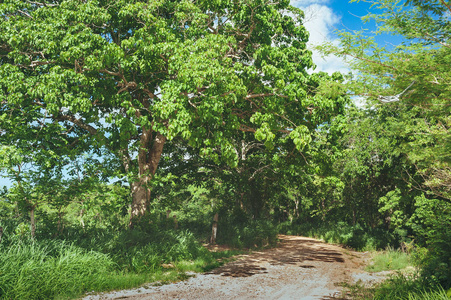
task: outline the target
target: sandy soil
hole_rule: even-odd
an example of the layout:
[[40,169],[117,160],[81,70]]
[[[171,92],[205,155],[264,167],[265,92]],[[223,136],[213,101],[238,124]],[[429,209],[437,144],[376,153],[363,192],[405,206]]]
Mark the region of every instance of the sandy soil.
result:
[[342,294],[341,282],[353,283],[359,280],[369,283],[381,280],[381,275],[365,273],[363,269],[369,258],[368,254],[351,251],[335,245],[326,244],[318,240],[304,237],[281,235],[279,247],[260,251],[255,251],[249,255],[240,255],[238,259],[210,272],[203,274],[197,274],[186,281],[160,286],[154,286],[85,297],[84,300],[105,299],[128,299],[132,300],[157,299],[254,299],[342,299]]

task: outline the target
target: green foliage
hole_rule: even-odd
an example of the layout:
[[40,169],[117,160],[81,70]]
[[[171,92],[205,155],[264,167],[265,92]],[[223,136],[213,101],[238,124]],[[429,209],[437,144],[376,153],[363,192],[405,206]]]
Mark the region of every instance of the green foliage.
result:
[[[323,51],[349,58],[355,73],[346,79],[340,74],[306,73],[312,65],[311,54],[306,48],[308,34],[302,24],[302,12],[290,6],[288,1],[199,1],[54,1],[48,6],[28,1],[10,0],[0,3],[0,168],[15,184],[0,194],[0,225],[4,230],[1,242],[0,262],[13,261],[0,267],[0,298],[27,298],[33,290],[37,298],[76,296],[89,289],[101,290],[139,284],[146,280],[176,278],[178,273],[218,266],[217,257],[199,244],[210,239],[213,217],[218,212],[217,242],[243,248],[274,246],[278,233],[302,234],[366,251],[415,243],[422,276],[416,281],[395,278],[375,290],[376,297],[408,297],[421,297],[436,285],[451,286],[450,152],[450,91],[449,15],[443,1],[373,1],[373,8],[383,8],[380,14],[369,14],[364,20],[376,19],[379,33],[395,32],[405,36],[407,41],[391,50],[380,46],[361,33],[341,33],[342,47],[324,46]],[[392,250],[374,264],[392,268],[402,254]],[[364,98],[369,106],[362,110],[349,103],[348,91]],[[396,95],[410,85],[397,101],[384,104],[384,96]],[[104,183],[114,177],[115,185]],[[65,280],[81,283],[69,286]],[[43,276],[30,277],[36,271]],[[84,281],[79,276],[96,279]],[[57,284],[47,284],[47,277]]]
[[342,111],[349,100],[339,84],[343,79],[337,74],[330,76],[324,73],[310,75],[306,70],[313,66],[311,52],[306,50],[308,34],[302,24],[303,13],[285,1],[222,1],[212,4],[207,1],[157,1],[149,5],[148,1],[94,1],[60,0],[48,5],[17,0],[9,0],[0,4],[0,109],[1,145],[8,147],[19,141],[17,150],[30,157],[38,168],[60,171],[65,165],[84,154],[95,154],[103,158],[95,170],[104,177],[118,177],[137,187],[131,190],[133,197],[132,217],[143,214],[149,203],[148,196],[165,143],[182,142],[216,163],[224,162],[231,166],[237,166],[238,155],[233,144],[237,132],[249,132],[268,149],[274,149],[281,140],[291,142],[301,151],[311,142],[310,133],[319,125]]
[[[385,110],[392,113],[392,118],[385,120],[391,124],[388,133],[398,137],[400,143],[398,151],[404,154],[410,163],[414,164],[423,177],[418,188],[425,188],[436,196],[449,199],[450,158],[448,149],[450,145],[450,109],[449,100],[451,91],[448,83],[451,76],[449,66],[451,57],[449,43],[450,31],[449,6],[443,1],[407,1],[410,5],[405,5],[404,1],[383,0],[373,2],[372,7],[378,10],[364,17],[363,21],[375,20],[379,27],[374,35],[387,33],[403,35],[405,39],[400,45],[394,45],[393,49],[377,45],[373,36],[368,37],[364,32],[341,32],[341,47],[325,46],[321,48],[327,53],[333,53],[347,59],[356,74],[349,82],[349,89],[354,93],[363,97],[376,111]],[[383,96],[400,94],[413,81],[412,88],[404,92],[400,100],[385,104],[380,102]]]
[[[191,233],[187,232],[177,232],[169,231],[157,231],[153,233],[139,231],[125,232],[113,238],[107,245],[108,251],[121,267],[121,269],[139,273],[146,272],[152,272],[161,268],[161,264],[186,260],[194,260],[198,258],[203,258],[208,261],[212,260],[208,250],[201,246]],[[123,249],[128,249],[125,253]]]
[[274,246],[277,241],[277,228],[268,220],[247,220],[233,215],[219,221],[218,226],[217,243],[229,245],[233,247],[244,248],[257,248],[270,246]]
[[[376,32],[340,32],[341,46],[326,45],[321,48],[325,54],[335,54],[347,60],[353,70],[353,74],[347,84],[350,92],[366,101],[367,107],[356,120],[357,128],[352,121],[343,151],[353,155],[341,161],[346,176],[344,196],[354,202],[354,207],[367,208],[376,213],[365,213],[373,226],[382,220],[380,213],[385,217],[384,224],[389,229],[405,230],[415,239],[416,243],[429,249],[422,261],[422,275],[425,280],[441,284],[447,289],[450,285],[450,263],[449,250],[451,243],[449,231],[450,225],[450,151],[450,92],[449,83],[451,78],[450,65],[451,54],[449,45],[451,24],[449,16],[449,3],[445,1],[405,1],[383,0],[371,2],[374,10],[362,18],[362,22],[375,21],[377,25]],[[377,45],[375,37],[380,34],[391,34],[404,36],[402,43],[388,47]],[[372,205],[362,204],[364,199]],[[361,195],[362,200],[354,201]]]
[[409,292],[407,297],[401,299],[405,300],[446,300],[450,299],[449,295],[442,289],[438,289],[438,291],[423,291],[415,293]]
[[423,267],[423,276],[429,280],[440,283],[446,288],[451,287],[451,255],[449,249],[451,242],[451,204],[447,201],[436,199],[428,199],[423,195],[416,198],[416,209],[411,219],[411,225],[418,237],[429,250],[423,255],[421,259]]

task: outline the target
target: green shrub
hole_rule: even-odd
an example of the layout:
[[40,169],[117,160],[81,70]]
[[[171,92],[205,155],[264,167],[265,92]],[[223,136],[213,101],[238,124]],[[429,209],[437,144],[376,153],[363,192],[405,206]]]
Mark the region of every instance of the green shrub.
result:
[[424,194],[415,198],[415,202],[416,210],[409,222],[416,234],[418,243],[428,249],[423,251],[422,255],[420,258],[422,269],[422,276],[429,281],[440,284],[447,289],[451,287],[451,202],[437,199],[427,199]]

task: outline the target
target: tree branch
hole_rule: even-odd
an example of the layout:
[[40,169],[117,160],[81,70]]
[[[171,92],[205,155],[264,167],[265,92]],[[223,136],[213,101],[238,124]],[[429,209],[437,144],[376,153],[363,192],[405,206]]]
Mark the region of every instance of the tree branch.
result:
[[447,7],[451,14],[451,5],[446,3],[444,0],[440,0],[441,3],[446,7]]
[[97,129],[96,129],[90,125],[86,124],[81,120],[69,115],[59,115],[54,119],[61,121],[69,121],[86,130],[93,135],[94,135],[97,133]]
[[21,10],[18,10],[18,12],[24,15],[29,18],[33,19],[33,17],[29,14],[28,13]]
[[36,5],[40,6],[49,7],[55,7],[60,5],[58,4],[54,4],[44,3],[31,1],[27,1],[27,3]]
[[[255,176],[256,175],[265,169],[271,167],[271,165],[266,165],[262,167],[254,171],[254,172],[249,179],[249,181],[253,180]],[[276,172],[275,171],[271,169],[271,171],[273,171],[274,173],[278,173]]]

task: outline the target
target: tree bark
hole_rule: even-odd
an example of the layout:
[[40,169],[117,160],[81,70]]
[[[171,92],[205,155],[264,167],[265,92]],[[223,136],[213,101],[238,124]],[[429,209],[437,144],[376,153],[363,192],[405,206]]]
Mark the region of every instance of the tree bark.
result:
[[218,222],[219,216],[217,212],[214,216],[214,218],[212,228],[212,233],[210,241],[211,244],[215,244],[216,243],[217,231]]
[[61,206],[58,212],[58,216],[57,229],[57,233],[58,235],[62,235],[63,231],[63,222],[62,218],[63,216],[63,212],[61,210]]
[[167,138],[159,133],[154,134],[152,130],[143,129],[143,130],[140,140],[141,147],[138,153],[138,167],[139,171],[138,178],[135,182],[131,183],[132,204],[129,227],[133,227],[135,220],[143,216],[146,212],[150,203],[150,198],[151,194],[150,183],[157,169],[166,139]]
[[294,215],[297,217],[295,218],[299,218],[299,202],[300,202],[298,197],[296,195],[295,198],[296,196],[295,201],[295,210]]
[[80,212],[80,224],[81,224],[83,229],[85,229],[85,225],[83,217],[84,217],[84,208],[82,208]]
[[35,221],[35,217],[34,213],[35,211],[35,207],[34,204],[31,208],[30,213],[30,219],[31,235],[32,239],[36,238],[35,237],[35,232],[36,228]]

